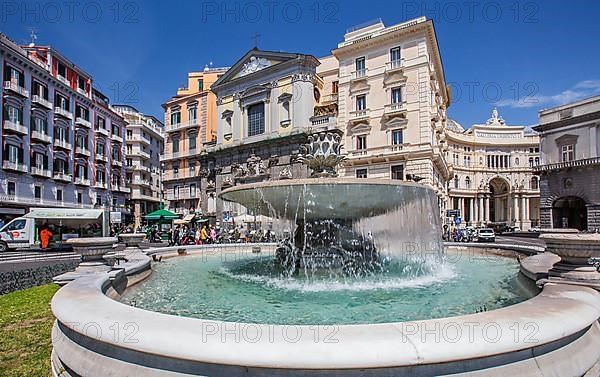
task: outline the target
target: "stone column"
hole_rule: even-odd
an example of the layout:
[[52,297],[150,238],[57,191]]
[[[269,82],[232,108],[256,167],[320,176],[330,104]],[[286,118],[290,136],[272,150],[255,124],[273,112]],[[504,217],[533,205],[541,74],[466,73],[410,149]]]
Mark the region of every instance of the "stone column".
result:
[[475,220],[474,217],[474,198],[469,198],[469,218],[471,225],[473,225]]
[[523,216],[524,217],[523,222],[522,230],[528,230],[531,226],[530,214],[530,210],[529,206],[530,202],[529,197],[524,197],[523,200],[524,201]]
[[484,218],[483,203],[483,199],[484,198],[480,197],[478,199],[478,223],[480,224],[482,223]]
[[489,197],[487,195],[484,199],[484,217],[483,221],[486,223],[490,221],[489,201]]
[[520,228],[523,229],[526,219],[526,198],[524,195],[521,197],[520,220]]
[[512,225],[517,225],[519,221],[519,203],[518,205],[519,200],[517,194],[514,194],[513,197],[513,214],[514,224]]
[[460,197],[458,199],[458,208],[460,211],[460,215],[463,220],[464,220],[464,198]]

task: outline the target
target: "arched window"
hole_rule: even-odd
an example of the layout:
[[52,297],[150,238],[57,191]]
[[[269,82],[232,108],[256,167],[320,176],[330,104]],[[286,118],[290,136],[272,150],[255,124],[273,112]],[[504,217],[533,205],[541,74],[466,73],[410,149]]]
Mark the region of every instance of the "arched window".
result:
[[469,177],[467,176],[465,179],[465,187],[468,189],[470,189],[471,185],[471,182]]
[[458,189],[459,187],[459,180],[458,175],[455,175],[454,180],[454,187]]
[[531,156],[529,159],[529,167],[533,167],[534,165],[534,160]]
[[515,166],[519,166],[519,159],[517,156],[515,159]]
[[530,189],[534,190],[538,190],[539,188],[539,178],[535,176],[531,178],[530,183]]

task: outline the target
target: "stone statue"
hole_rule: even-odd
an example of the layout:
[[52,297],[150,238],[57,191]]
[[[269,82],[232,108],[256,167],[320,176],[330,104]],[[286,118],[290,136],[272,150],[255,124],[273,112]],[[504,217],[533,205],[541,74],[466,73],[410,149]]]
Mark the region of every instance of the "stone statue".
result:
[[302,148],[302,154],[299,160],[313,171],[310,177],[337,177],[336,167],[344,161],[345,157],[341,155],[342,142],[341,131],[337,130],[329,130],[316,133],[308,136],[308,142]]
[[231,177],[224,177],[221,186],[224,188],[233,186],[233,181]]

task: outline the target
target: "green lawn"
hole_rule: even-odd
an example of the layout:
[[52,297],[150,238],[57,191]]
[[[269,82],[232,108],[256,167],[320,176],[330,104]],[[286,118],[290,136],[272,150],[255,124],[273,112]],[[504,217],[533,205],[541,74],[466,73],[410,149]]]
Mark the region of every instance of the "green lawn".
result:
[[7,377],[23,376],[42,377],[51,376],[50,368],[51,342],[51,330],[54,318],[50,309],[50,300],[59,287],[54,284],[45,285],[3,295],[0,295],[0,376]]

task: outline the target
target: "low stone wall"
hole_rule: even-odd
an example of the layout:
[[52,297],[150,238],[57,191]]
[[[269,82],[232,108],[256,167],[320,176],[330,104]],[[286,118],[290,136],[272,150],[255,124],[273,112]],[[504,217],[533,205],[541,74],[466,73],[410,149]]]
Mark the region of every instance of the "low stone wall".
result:
[[[139,252],[130,255],[120,271],[77,279],[59,290],[52,300],[52,309],[57,319],[53,331],[52,369],[54,377],[120,375],[154,377],[193,375],[228,376],[332,376],[408,376],[415,377],[450,374],[464,376],[484,375],[493,377],[518,376],[587,376],[600,361],[597,351],[600,346],[600,294],[590,288],[547,284],[539,295],[522,303],[496,310],[462,316],[420,321],[363,325],[334,326],[335,334],[331,333],[331,326],[293,326],[293,338],[288,326],[220,322],[162,314],[127,306],[110,299],[149,273],[149,258]],[[177,248],[158,253],[165,257],[177,257]],[[203,248],[184,247],[188,253],[203,253]],[[511,253],[507,250],[488,249],[488,252]]]
[[79,263],[79,260],[75,260],[49,265],[39,265],[14,271],[0,272],[0,294],[4,294],[41,285],[51,283],[54,276],[75,270]]

